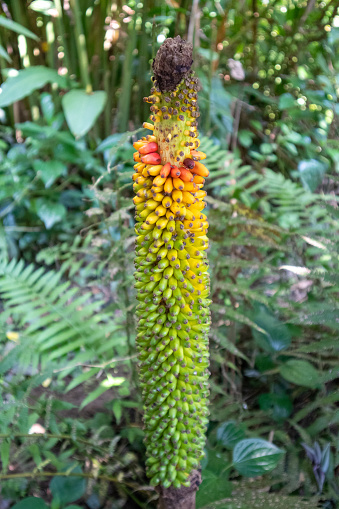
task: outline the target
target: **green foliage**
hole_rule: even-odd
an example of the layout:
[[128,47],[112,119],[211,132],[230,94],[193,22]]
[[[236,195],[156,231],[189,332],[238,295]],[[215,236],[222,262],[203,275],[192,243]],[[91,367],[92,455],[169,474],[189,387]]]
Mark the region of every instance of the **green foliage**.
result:
[[71,132],[76,138],[80,138],[86,134],[93,126],[97,118],[103,110],[107,99],[106,92],[102,91],[95,92],[91,94],[87,94],[85,90],[72,90],[62,98],[63,107],[66,120]]
[[21,70],[13,77],[10,78],[1,86],[0,107],[4,107],[9,105],[26,97],[36,90],[44,87],[48,83],[55,83],[62,88],[66,88],[66,80],[58,75],[57,71],[43,66],[36,66],[27,69]]
[[48,507],[43,500],[43,499],[35,497],[29,497],[19,502],[13,506],[13,509],[48,509]]
[[[138,130],[148,114],[148,107],[142,101],[158,36],[196,34],[195,61],[203,88],[200,94],[202,145],[211,174],[207,182],[211,245],[209,252],[213,306],[213,327],[211,333],[211,412],[203,480],[197,495],[197,507],[290,509],[311,508],[335,509],[339,497],[336,483],[338,406],[338,214],[338,33],[335,1],[310,7],[303,4],[199,1],[199,15],[191,16],[192,2],[144,2],[143,8],[128,2],[128,9],[111,10],[112,2],[55,2],[35,1],[25,7],[22,2],[2,2],[0,21],[1,98],[0,175],[0,233],[1,273],[0,364],[1,380],[0,448],[2,475],[26,473],[33,476],[1,479],[1,495],[16,507],[59,508],[115,506],[153,504],[154,492],[141,488],[145,485],[143,433],[135,372],[133,267],[132,164],[136,131],[125,133],[126,126]],[[240,480],[230,457],[238,443],[259,438],[287,451],[274,470],[261,479]],[[76,502],[45,498],[53,478],[73,489],[86,480],[87,492]],[[81,19],[84,45],[78,47],[74,18]],[[88,477],[56,476],[74,468]],[[72,96],[88,102],[91,109],[77,107]]]

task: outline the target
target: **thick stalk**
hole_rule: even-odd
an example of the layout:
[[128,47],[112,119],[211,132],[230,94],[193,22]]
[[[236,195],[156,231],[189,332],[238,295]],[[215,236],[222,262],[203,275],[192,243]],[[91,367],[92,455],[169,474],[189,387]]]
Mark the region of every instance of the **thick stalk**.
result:
[[90,78],[88,57],[86,44],[86,40],[83,28],[81,17],[81,11],[80,6],[78,0],[70,0],[71,5],[75,20],[75,32],[77,49],[79,60],[81,79],[83,85],[87,93],[92,93],[92,86]]
[[162,487],[158,488],[159,496],[158,509],[195,509],[196,505],[196,492],[198,488],[201,483],[201,476],[200,471],[194,470],[190,476],[190,487],[182,487],[178,489],[172,487],[168,488],[164,488]]

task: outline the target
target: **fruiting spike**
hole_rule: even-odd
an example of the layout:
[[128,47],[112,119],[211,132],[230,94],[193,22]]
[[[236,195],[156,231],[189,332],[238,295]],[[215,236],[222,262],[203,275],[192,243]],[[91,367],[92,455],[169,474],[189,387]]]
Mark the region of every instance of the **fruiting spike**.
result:
[[152,95],[144,99],[151,104],[151,119],[155,124],[143,123],[144,128],[153,129],[153,134],[134,143],[136,162],[134,180],[136,215],[136,233],[135,284],[139,304],[137,314],[139,319],[137,341],[141,385],[143,389],[144,415],[147,455],[147,472],[153,486],[161,484],[163,488],[189,486],[189,476],[192,470],[197,468],[203,455],[204,434],[208,421],[207,403],[209,366],[208,333],[210,322],[208,265],[206,251],[208,245],[206,216],[201,212],[205,206],[202,186],[209,171],[199,161],[205,158],[205,154],[196,150],[199,146],[197,127],[198,110],[197,101],[198,81],[191,70],[193,46],[177,37],[165,41],[159,50],[153,64],[154,73]]

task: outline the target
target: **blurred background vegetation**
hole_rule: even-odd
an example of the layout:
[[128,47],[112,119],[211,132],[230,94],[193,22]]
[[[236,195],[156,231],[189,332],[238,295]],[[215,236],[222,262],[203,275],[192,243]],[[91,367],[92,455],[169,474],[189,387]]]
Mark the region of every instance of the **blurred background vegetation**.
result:
[[[339,212],[338,208],[339,170],[339,12],[337,0],[181,0],[108,1],[104,0],[0,0],[0,36],[1,89],[0,100],[0,400],[1,509],[76,509],[155,507],[157,495],[145,479],[141,400],[137,389],[133,276],[134,223],[132,202],[133,142],[146,132],[140,127],[150,114],[142,98],[149,93],[151,60],[164,39],[178,34],[194,43],[194,66],[202,85],[200,96],[202,146],[211,175],[207,182],[211,245],[209,249],[213,323],[211,334],[211,416],[201,485],[197,498],[197,508],[337,508],[339,503],[338,472],[339,459],[338,446]],[[244,438],[259,437],[280,447],[278,467],[262,478],[262,474],[278,463],[253,467],[255,458],[248,457],[237,471],[236,444]]]

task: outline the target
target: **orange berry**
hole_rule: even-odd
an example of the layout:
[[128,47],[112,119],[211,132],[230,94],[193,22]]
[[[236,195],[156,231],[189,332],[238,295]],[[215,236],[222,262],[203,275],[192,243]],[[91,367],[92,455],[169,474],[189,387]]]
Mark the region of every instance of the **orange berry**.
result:
[[195,174],[193,178],[193,182],[196,184],[204,184],[205,180],[202,176],[198,175]]
[[149,142],[151,143],[146,143],[146,144],[139,148],[139,153],[143,155],[152,153],[158,151],[158,144],[154,142]]
[[191,171],[196,174],[202,177],[208,177],[209,175],[209,171],[203,164],[198,161],[197,160],[194,167]]
[[183,167],[181,167],[179,168],[180,172],[180,178],[185,182],[193,182],[193,175],[190,170],[187,169]]
[[158,165],[161,163],[161,159],[160,155],[156,152],[152,152],[154,153],[149,153],[141,157],[141,162],[146,163],[144,164]]
[[180,177],[180,170],[177,166],[173,166],[170,173],[172,178],[176,178]]
[[167,178],[169,175],[171,171],[171,167],[170,163],[166,163],[162,168],[160,174],[162,178]]
[[192,150],[191,149],[191,153],[192,157],[199,159],[197,160],[202,160],[206,158],[206,154],[200,151]]

